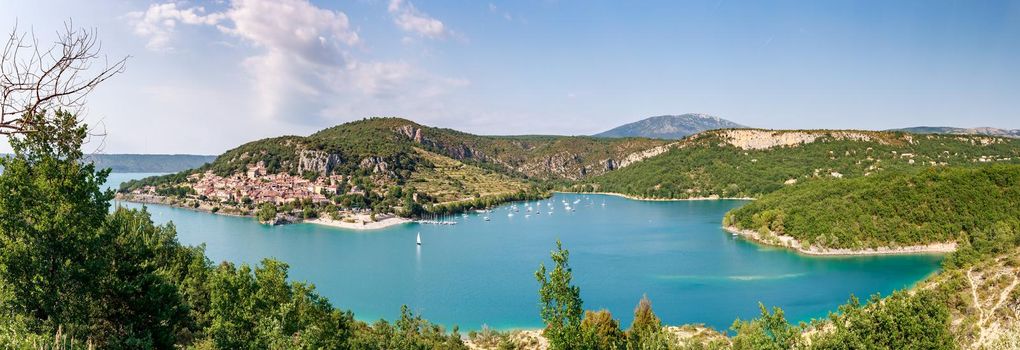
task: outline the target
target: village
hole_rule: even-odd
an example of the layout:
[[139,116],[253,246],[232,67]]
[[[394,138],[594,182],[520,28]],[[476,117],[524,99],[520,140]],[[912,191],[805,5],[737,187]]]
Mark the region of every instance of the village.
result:
[[[275,174],[268,174],[262,162],[255,165],[249,165],[246,172],[223,177],[209,171],[189,175],[187,183],[182,185],[191,187],[188,195],[200,200],[213,200],[226,203],[252,203],[256,205],[264,203],[279,205],[307,200],[317,204],[329,204],[331,197],[340,193],[345,178],[341,175],[319,176],[313,180],[285,173]],[[156,186],[144,186],[130,192],[136,195],[155,195],[159,194]],[[345,193],[365,195],[364,191],[355,185]]]

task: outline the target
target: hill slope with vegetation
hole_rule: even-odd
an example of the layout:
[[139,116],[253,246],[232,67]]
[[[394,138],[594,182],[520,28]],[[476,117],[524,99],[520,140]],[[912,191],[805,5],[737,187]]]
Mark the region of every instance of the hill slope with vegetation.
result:
[[909,173],[887,173],[849,179],[821,179],[795,185],[773,192],[728,213],[724,220],[724,225],[768,234],[789,236],[806,246],[859,249],[881,247],[910,246],[962,241],[967,234],[979,234],[999,223],[1020,217],[1020,165],[988,165],[983,167],[931,168]]
[[985,136],[941,135],[918,135],[894,132],[811,130],[783,130],[740,129],[709,131],[695,135],[671,145],[668,151],[619,170],[578,182],[570,190],[612,192],[647,198],[758,197],[792,184],[818,178],[852,178],[887,172],[915,171],[936,166],[968,166],[991,163],[1020,164],[1020,140]]
[[644,139],[602,139],[591,137],[540,136],[479,136],[452,130],[424,126],[400,118],[371,118],[332,127],[305,137],[285,136],[254,141],[227,151],[213,162],[192,170],[128,182],[121,187],[122,199],[193,207],[204,210],[252,216],[266,202],[278,208],[265,210],[265,217],[277,222],[318,216],[324,212],[332,216],[339,210],[371,210],[375,213],[394,213],[411,216],[427,211],[440,213],[488,206],[502,201],[542,197],[538,181],[568,181],[604,173],[654,155],[667,141]]

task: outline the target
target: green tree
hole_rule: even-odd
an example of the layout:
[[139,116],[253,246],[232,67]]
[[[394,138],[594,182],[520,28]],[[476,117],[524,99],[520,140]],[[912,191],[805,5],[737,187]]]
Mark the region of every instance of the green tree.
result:
[[800,328],[789,324],[785,319],[782,309],[775,306],[771,314],[763,304],[759,303],[761,317],[750,321],[744,321],[736,320],[731,328],[737,333],[733,340],[733,350],[767,350],[771,349],[778,350],[784,350],[800,348],[802,344]]
[[572,272],[568,262],[570,252],[562,248],[562,243],[557,239],[556,249],[550,253],[555,266],[548,274],[544,263],[541,264],[535,276],[540,285],[539,292],[541,311],[541,317],[546,325],[544,336],[549,339],[551,349],[579,349],[581,342],[581,325],[583,313],[583,305],[579,287],[571,285]]
[[58,110],[49,122],[35,122],[35,114],[24,117],[31,129],[27,132],[8,138],[15,155],[0,161],[5,170],[0,176],[0,250],[0,282],[10,291],[12,298],[6,305],[9,311],[29,318],[33,330],[53,333],[61,324],[72,334],[89,323],[102,281],[95,277],[107,275],[108,263],[102,259],[104,249],[110,245],[111,237],[99,229],[105,220],[113,192],[100,190],[109,173],[105,170],[97,171],[91,163],[82,163],[81,145],[86,135],[86,128],[70,113]]
[[673,343],[668,335],[663,330],[661,321],[653,311],[651,302],[645,294],[634,309],[634,318],[626,334],[627,338],[626,349],[669,349]]
[[255,349],[280,348],[317,349],[321,348],[338,349],[348,348],[352,330],[353,316],[348,312],[342,312],[332,307],[327,300],[315,293],[313,286],[300,283],[287,282],[287,264],[267,258],[254,270],[245,264],[237,267],[229,263],[223,263],[211,274],[209,283],[210,303],[210,325],[207,331],[209,337],[215,346],[222,349]]
[[619,321],[613,318],[612,314],[607,310],[603,309],[598,311],[585,311],[584,318],[581,324],[581,328],[585,343],[587,348],[602,350],[614,350],[623,348],[624,344],[624,335],[620,328]]
[[271,203],[262,203],[259,207],[257,214],[257,219],[261,222],[272,222],[275,218],[277,214],[277,209],[275,205]]
[[97,310],[97,320],[91,321],[90,335],[104,341],[104,348],[151,348],[168,349],[173,348],[179,338],[187,339],[189,334],[198,331],[187,302],[176,281],[186,281],[193,271],[181,266],[190,263],[190,257],[180,261],[181,254],[188,255],[189,251],[176,241],[176,232],[172,226],[155,226],[147,212],[119,208],[107,218],[103,228],[114,241],[103,252],[106,260],[111,262],[105,274],[94,278],[102,282],[100,294],[95,306]]
[[952,334],[949,329],[949,311],[945,301],[934,290],[920,289],[913,295],[904,291],[895,292],[889,298],[881,299],[878,294],[873,295],[867,305],[861,305],[857,298],[853,297],[845,304],[839,307],[839,313],[830,314],[832,329],[827,332],[822,332],[812,339],[812,347],[816,349],[855,349],[872,348],[895,349],[952,349],[956,347]]

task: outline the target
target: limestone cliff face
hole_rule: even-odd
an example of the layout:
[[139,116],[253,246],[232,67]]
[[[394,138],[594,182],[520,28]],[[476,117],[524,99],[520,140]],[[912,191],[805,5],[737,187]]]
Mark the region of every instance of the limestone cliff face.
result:
[[606,170],[614,170],[620,168],[626,167],[632,164],[658,155],[664,153],[678,144],[672,143],[633,153],[626,156],[618,162],[613,162],[608,165],[613,165],[613,167]]
[[746,150],[760,150],[778,147],[795,147],[800,145],[814,142],[820,138],[825,137],[841,140],[872,141],[872,136],[865,132],[843,131],[780,131],[748,129],[718,131],[719,136],[731,145]]
[[373,173],[380,174],[384,174],[388,173],[388,163],[379,157],[373,156],[363,159],[359,164],[359,166],[364,169],[371,169]]
[[307,150],[303,150],[298,152],[298,173],[313,172],[324,175],[330,173],[337,165],[341,163],[341,157],[337,154],[331,154],[323,151]]
[[504,144],[497,147],[503,150],[497,156],[487,153],[484,146],[467,142],[445,141],[440,137],[430,137],[429,130],[413,124],[406,124],[395,128],[397,134],[425,147],[438,150],[445,155],[458,160],[474,160],[499,165],[510,171],[534,178],[558,178],[576,180],[599,175],[631,164],[666,151],[668,147],[664,146],[635,152],[625,147],[614,148],[608,155],[597,155],[593,153],[564,151],[548,153],[548,149],[538,149],[530,142],[518,140],[505,140]]

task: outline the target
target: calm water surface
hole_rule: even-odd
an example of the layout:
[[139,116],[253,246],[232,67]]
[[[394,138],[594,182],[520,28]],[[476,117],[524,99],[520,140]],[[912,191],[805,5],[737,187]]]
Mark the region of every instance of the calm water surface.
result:
[[[648,295],[657,314],[668,324],[701,323],[726,330],[736,318],[752,318],[758,315],[758,302],[782,307],[791,321],[823,317],[853,294],[861,296],[908,287],[938,269],[939,256],[857,257],[804,257],[782,249],[763,247],[734,237],[719,228],[725,211],[743,205],[743,201],[704,201],[648,202],[598,195],[559,194],[541,202],[542,214],[526,217],[524,207],[510,219],[506,205],[495,210],[487,223],[479,213],[456,218],[457,226],[441,226],[409,224],[373,231],[354,231],[311,224],[298,224],[273,227],[258,224],[255,219],[221,216],[162,206],[148,206],[155,222],[174,222],[182,244],[207,244],[207,255],[214,261],[254,263],[271,256],[291,265],[291,279],[310,282],[335,305],[353,311],[359,320],[394,319],[403,303],[433,322],[475,330],[484,324],[496,328],[540,328],[534,273],[541,261],[551,265],[548,255],[558,238],[571,253],[570,262],[587,309],[608,309],[626,325],[630,323],[632,310],[643,294]],[[113,174],[111,184],[149,174]],[[561,200],[569,201],[576,211],[565,211]],[[424,245],[415,246],[415,235],[420,232]]]

